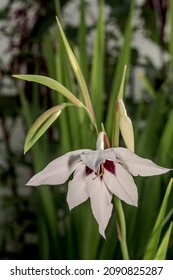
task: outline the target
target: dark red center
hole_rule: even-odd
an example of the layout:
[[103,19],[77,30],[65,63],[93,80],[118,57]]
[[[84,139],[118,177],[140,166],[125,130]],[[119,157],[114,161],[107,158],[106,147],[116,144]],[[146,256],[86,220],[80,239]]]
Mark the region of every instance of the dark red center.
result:
[[[97,172],[96,173],[95,172],[96,176],[100,176],[101,180],[102,179],[104,172],[104,168],[111,173],[115,175],[115,165],[113,161],[107,160],[106,159],[105,163],[100,164],[100,165]],[[93,174],[93,170],[91,169],[87,166],[85,168],[85,172],[86,176],[90,175],[92,172]]]
[[104,164],[104,168],[108,171],[115,175],[115,166],[113,161],[107,160],[106,160]]

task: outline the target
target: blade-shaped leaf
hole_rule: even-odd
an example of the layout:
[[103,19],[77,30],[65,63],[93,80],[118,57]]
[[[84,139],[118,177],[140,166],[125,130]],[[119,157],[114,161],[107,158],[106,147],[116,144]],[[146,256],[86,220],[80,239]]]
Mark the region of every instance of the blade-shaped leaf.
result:
[[24,153],[26,153],[37,141],[44,133],[50,126],[59,116],[61,113],[62,109],[64,109],[66,104],[61,104],[56,106],[55,106],[43,113],[34,123],[31,127],[26,137],[24,148]]
[[65,87],[61,84],[55,80],[51,78],[45,76],[37,75],[13,75],[13,77],[23,80],[28,81],[35,82],[46,86],[49,87],[49,88],[59,92],[60,93],[68,99],[75,105],[79,107],[83,107],[83,103],[77,98]]
[[172,229],[172,227],[173,223],[171,223],[161,243],[154,258],[154,260],[165,260],[166,258],[167,251],[170,237]]
[[158,245],[160,239],[161,229],[162,231],[163,222],[165,215],[168,199],[171,191],[173,180],[173,178],[172,178],[169,183],[165,194],[164,199],[162,203],[162,205],[159,212],[156,222],[153,229],[152,234],[147,247],[146,252],[144,256],[144,259],[148,259],[147,260],[151,259],[152,260],[154,258]]
[[150,81],[143,73],[144,72],[139,72],[137,73],[139,78],[142,80],[145,87],[148,92],[153,99],[156,98],[157,94],[153,86]]
[[169,4],[168,10],[169,14],[169,21],[168,21],[170,33],[169,36],[169,44],[168,44],[170,56],[171,58],[170,63],[171,69],[173,66],[173,1],[170,1],[168,2]]
[[123,99],[124,91],[125,80],[126,76],[127,66],[125,63],[123,73],[121,81],[120,88],[119,90],[117,99]]
[[120,52],[118,60],[116,66],[116,72],[115,70],[113,85],[111,91],[107,113],[106,124],[106,130],[109,136],[111,134],[112,124],[113,117],[114,113],[115,102],[117,98],[118,94],[118,91],[120,87],[121,79],[123,71],[124,66],[125,64],[127,65],[129,64],[130,56],[131,37],[132,33],[132,22],[134,10],[134,6],[135,1],[133,0],[131,2],[129,16],[127,20],[126,28],[124,36],[124,42]]
[[85,103],[85,104],[93,119],[94,124],[95,122],[95,118],[94,113],[91,102],[87,86],[80,68],[78,63],[71,49],[67,39],[61,26],[59,19],[56,17],[57,22],[62,39],[63,39],[64,45],[66,49],[70,62],[81,90]]
[[101,123],[102,119],[103,110],[104,92],[104,36],[104,1],[102,1],[104,0],[100,1],[100,7],[99,16],[97,24],[96,37],[95,36],[93,55],[92,62],[91,83],[91,96],[93,104],[95,111],[96,118],[99,124]]
[[80,19],[80,23],[78,33],[78,38],[79,50],[80,66],[84,77],[86,82],[88,82],[88,59],[87,55],[86,40],[86,34],[87,30],[86,21],[85,16],[86,18],[86,2],[87,1],[83,0],[81,2],[80,10],[81,8]]

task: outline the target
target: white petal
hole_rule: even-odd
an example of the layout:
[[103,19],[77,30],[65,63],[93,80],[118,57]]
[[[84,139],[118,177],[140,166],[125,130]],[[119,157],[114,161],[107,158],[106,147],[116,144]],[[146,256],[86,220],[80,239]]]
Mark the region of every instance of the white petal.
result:
[[114,149],[109,149],[105,150],[100,150],[84,152],[82,153],[81,158],[84,164],[90,168],[92,170],[96,172],[100,164],[106,160],[106,159],[109,160],[115,161],[116,158],[114,153],[113,150]]
[[85,185],[85,177],[86,179],[85,170],[85,165],[83,164],[82,163],[76,171],[75,171],[73,179],[70,181],[68,185],[67,200],[70,210],[75,207],[82,203],[88,199],[88,193],[86,192]]
[[98,152],[100,151],[92,151],[92,150],[88,152],[83,152],[81,155],[82,162],[92,170],[95,171],[95,163],[98,157]]
[[35,186],[48,184],[50,185],[63,184],[68,178],[71,174],[81,163],[80,155],[84,150],[77,150],[68,153],[56,159],[51,162],[41,171],[31,178],[27,184],[25,185],[31,186]]
[[157,165],[153,162],[152,161],[138,156],[129,150],[125,148],[115,148],[113,149],[116,156],[120,161],[129,171],[133,176],[139,176],[137,175],[144,176],[150,176],[162,174],[167,172],[171,170]]
[[102,182],[101,179],[94,174],[90,174],[86,179],[86,189],[88,192],[90,198],[92,211],[95,218],[99,226],[99,231],[101,235],[105,238],[105,230],[106,228],[112,213],[113,205],[111,204],[112,194],[109,192],[104,183],[102,179]]
[[132,175],[127,172],[120,164],[116,163],[115,169],[116,175],[115,175],[110,172],[106,170],[104,170],[104,174],[103,179],[108,189],[115,195],[119,198],[124,201],[128,204],[132,205],[137,206],[138,201],[138,197],[137,188],[134,182]]

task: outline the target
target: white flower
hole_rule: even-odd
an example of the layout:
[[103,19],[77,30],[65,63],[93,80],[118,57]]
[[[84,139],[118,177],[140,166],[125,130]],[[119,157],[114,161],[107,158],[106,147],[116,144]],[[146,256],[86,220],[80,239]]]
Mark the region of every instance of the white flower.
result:
[[68,177],[74,172],[73,179],[69,182],[68,186],[67,201],[70,209],[74,208],[85,201],[90,197],[91,206],[93,214],[99,226],[99,232],[105,239],[105,230],[111,216],[113,206],[111,202],[113,194],[128,204],[137,206],[138,200],[138,192],[132,176],[149,176],[161,174],[168,172],[170,169],[161,167],[155,164],[150,160],[142,158],[125,148],[110,148],[105,150],[78,150],[70,152],[52,161],[40,172],[31,178],[27,184],[29,186],[36,186],[46,184],[53,185],[62,184],[67,181]]

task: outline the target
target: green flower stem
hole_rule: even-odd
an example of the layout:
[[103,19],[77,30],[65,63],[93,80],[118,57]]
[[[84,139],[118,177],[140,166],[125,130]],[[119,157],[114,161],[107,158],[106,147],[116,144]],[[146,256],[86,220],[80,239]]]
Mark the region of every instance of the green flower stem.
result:
[[[117,225],[118,235],[121,247],[122,255],[123,255],[123,259],[128,260],[129,260],[129,256],[127,244],[126,239],[126,226],[125,217],[121,201],[116,197],[114,197],[114,204],[116,209],[117,219]],[[117,147],[118,147],[118,138],[116,134],[116,132],[113,136],[113,141],[114,145],[112,146]],[[119,131],[116,127],[115,130],[118,134],[119,136]]]
[[[126,239],[126,226],[125,217],[121,201],[116,197],[114,197],[114,203],[117,213],[117,227],[118,235],[121,247],[122,255],[123,255],[123,259],[128,260],[129,260],[129,256],[127,244]],[[115,106],[113,125],[112,138],[112,147],[118,147],[119,145],[119,119],[120,115],[119,110],[117,102]],[[123,84],[125,79],[125,75],[126,67],[124,69],[124,73],[120,89],[119,94],[118,96],[123,97],[122,95],[123,91]]]
[[129,260],[129,256],[127,244],[126,239],[126,226],[124,213],[121,201],[116,197],[114,197],[114,204],[116,208],[117,214],[117,219],[118,237],[120,242],[121,248],[122,253],[124,261],[125,260]]

